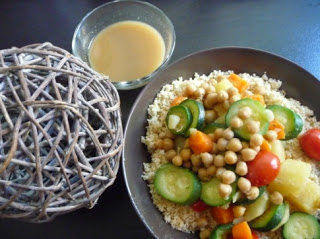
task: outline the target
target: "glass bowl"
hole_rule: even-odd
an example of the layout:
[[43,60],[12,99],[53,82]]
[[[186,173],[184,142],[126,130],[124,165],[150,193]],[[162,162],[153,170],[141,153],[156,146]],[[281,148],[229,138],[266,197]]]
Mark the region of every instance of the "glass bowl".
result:
[[72,41],[72,51],[74,55],[89,65],[89,50],[92,42],[98,33],[110,25],[122,21],[139,21],[148,24],[157,30],[163,38],[165,46],[165,56],[160,66],[148,75],[132,81],[114,82],[110,79],[117,89],[122,90],[126,90],[138,88],[144,86],[153,79],[156,73],[166,66],[174,50],[176,37],[174,28],[169,18],[158,8],[148,3],[140,1],[114,1],[112,2],[106,3],[96,8],[90,12],[81,20],[74,33]]

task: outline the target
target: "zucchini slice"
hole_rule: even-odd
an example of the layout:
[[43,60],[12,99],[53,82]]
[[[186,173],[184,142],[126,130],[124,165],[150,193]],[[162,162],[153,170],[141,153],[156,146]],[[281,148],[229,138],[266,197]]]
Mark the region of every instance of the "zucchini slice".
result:
[[284,126],[285,135],[285,139],[283,140],[287,140],[295,138],[299,135],[302,130],[303,126],[303,121],[301,117],[296,113],[290,109],[286,107],[279,105],[271,105],[266,108],[270,110],[274,113],[274,118],[278,121],[282,123]]
[[244,219],[248,222],[249,222],[257,218],[263,214],[267,209],[269,205],[269,194],[267,190],[265,190],[263,194],[256,200],[252,203],[246,206],[246,210],[245,212]]
[[268,129],[269,127],[269,123],[265,109],[258,101],[249,98],[245,98],[232,103],[225,117],[225,120],[228,127],[230,127],[233,117],[237,116],[240,109],[244,107],[250,107],[252,111],[252,116],[248,119],[244,120],[243,126],[237,129],[233,129],[236,135],[240,137],[245,140],[249,140],[251,136],[251,134],[247,129],[246,125],[248,120],[254,120],[259,122],[260,124],[260,128],[258,132],[262,135],[264,135]]
[[186,168],[178,167],[170,163],[163,165],[156,171],[154,181],[154,185],[157,192],[163,197],[168,200],[178,204],[189,205],[193,203],[198,200],[201,192],[201,184],[199,180],[195,174]]
[[250,200],[245,197],[240,197],[233,203],[236,205],[246,205],[250,204],[254,202],[266,191],[266,187],[264,186],[260,187],[259,188],[259,194],[257,198],[253,200]]
[[176,105],[178,106],[171,107],[168,112],[166,118],[166,123],[169,130],[174,134],[178,135],[182,135],[189,129],[192,122],[192,115],[190,110],[186,107],[181,105]]
[[[192,121],[190,126],[188,127],[191,128],[195,128],[201,130],[204,126],[205,117],[205,113],[204,106],[199,102],[195,100],[191,99],[187,99],[183,101],[179,104],[179,105],[187,107],[190,111],[192,115]],[[186,133],[187,136],[189,136],[189,129]]]
[[289,219],[283,228],[283,237],[286,239],[297,239],[306,238],[319,239],[320,237],[320,226],[317,220],[312,215],[301,212],[295,212],[290,215]]
[[281,222],[284,216],[286,211],[286,207],[285,203],[283,203],[279,205],[271,204],[269,208],[259,217],[250,222],[249,223],[250,227],[257,230],[262,231],[269,231],[278,226]]
[[211,123],[205,126],[205,129],[204,127],[203,132],[207,134],[214,133],[216,129],[220,128],[225,129],[228,127],[224,124],[222,123],[218,123],[214,122],[212,123]]
[[222,224],[215,227],[212,232],[210,236],[210,239],[227,239],[229,234],[231,233],[232,228],[233,224],[231,223],[227,224]]
[[231,184],[232,188],[232,192],[229,196],[228,198],[224,198],[220,195],[219,190],[219,185],[221,182],[215,177],[212,178],[212,179],[207,182],[203,183],[202,184],[202,189],[200,197],[207,205],[212,206],[221,206],[226,204],[232,201],[233,195],[235,194],[237,186],[237,183],[235,182]]

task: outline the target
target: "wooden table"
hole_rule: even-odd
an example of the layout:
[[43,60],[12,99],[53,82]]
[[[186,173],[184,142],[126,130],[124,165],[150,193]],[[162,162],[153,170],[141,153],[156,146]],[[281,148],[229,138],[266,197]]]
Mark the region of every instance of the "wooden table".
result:
[[[192,53],[209,48],[225,46],[240,46],[256,48],[274,53],[289,59],[301,66],[320,79],[320,0],[270,0],[266,1],[252,0],[163,0],[159,1],[154,0],[148,1],[165,11],[175,27],[177,37],[175,50],[172,57],[171,62]],[[65,238],[91,238],[153,238],[134,210],[127,193],[121,168],[120,168],[116,182],[104,192],[94,209],[82,209],[56,218],[52,222],[38,225],[10,220],[0,220],[0,231],[1,238],[44,238],[48,239]],[[28,44],[48,41],[71,52],[71,42],[74,30],[81,19],[86,13],[106,2],[101,0],[35,0],[25,1],[19,0],[11,1],[7,0],[0,3],[0,48],[20,47]],[[122,113],[124,126],[133,103],[142,89],[127,91],[120,91]]]

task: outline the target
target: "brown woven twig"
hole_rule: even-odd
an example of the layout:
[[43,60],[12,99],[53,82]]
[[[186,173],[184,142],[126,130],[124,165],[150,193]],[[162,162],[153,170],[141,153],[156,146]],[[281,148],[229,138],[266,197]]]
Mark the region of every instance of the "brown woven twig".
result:
[[32,222],[41,222],[51,220],[56,216],[83,207],[93,207],[104,190],[114,182],[119,166],[123,142],[119,97],[117,91],[108,79],[90,69],[87,65],[64,50],[49,43],[31,45],[21,48],[13,48],[0,51],[0,218],[16,218]]

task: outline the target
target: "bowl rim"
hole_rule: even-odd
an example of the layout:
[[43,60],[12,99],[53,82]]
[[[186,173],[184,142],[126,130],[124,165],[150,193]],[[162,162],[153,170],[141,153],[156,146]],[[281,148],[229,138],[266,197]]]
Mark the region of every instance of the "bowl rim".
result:
[[113,82],[111,81],[114,86],[119,90],[130,90],[142,87],[149,83],[161,70],[167,66],[170,60],[175,48],[176,42],[176,35],[174,26],[172,22],[168,16],[159,8],[152,4],[144,1],[130,0],[114,0],[116,1],[108,2],[98,6],[87,13],[80,21],[74,31],[71,44],[72,54],[76,57],[82,60],[91,68],[89,61],[85,61],[75,54],[76,42],[77,35],[85,21],[93,14],[100,9],[110,5],[119,4],[126,4],[124,3],[143,5],[153,9],[160,13],[164,17],[168,23],[168,25],[172,34],[172,45],[168,52],[165,52],[165,57],[161,64],[151,73],[138,79],[131,81]]
[[[137,110],[137,106],[141,100],[146,94],[148,98],[149,97],[156,97],[153,92],[149,92],[151,87],[158,81],[154,81],[154,84],[151,83],[144,88],[139,94],[131,108],[125,127],[124,136],[124,144],[122,156],[122,170],[128,195],[135,211],[138,216],[151,235],[156,238],[159,236],[152,227],[146,220],[144,211],[135,199],[133,191],[132,186],[128,180],[128,176],[126,172],[128,168],[125,162],[129,160],[126,158],[127,150],[126,143],[127,145],[127,136],[128,132],[134,112]],[[249,47],[233,46],[224,46],[222,47],[210,48],[191,53],[175,61],[169,65],[166,69],[170,69],[174,67],[180,63],[190,58],[205,54],[206,52],[231,51],[244,51],[248,53],[256,53],[265,55],[267,57],[273,58],[285,63],[289,64],[290,67],[293,67],[300,71],[304,74],[308,75],[308,81],[319,86],[320,84],[320,80],[314,75],[301,66],[294,62],[286,58],[274,53],[267,51],[259,49]],[[158,87],[158,93],[164,85],[168,84],[179,77],[177,74],[176,78],[172,78],[169,83],[161,81],[161,86]],[[149,183],[142,179],[145,183],[147,188]],[[153,203],[155,209],[161,213]],[[141,115],[141,113],[144,115],[141,111],[141,109],[139,114]],[[144,150],[149,154],[147,149]],[[158,75],[159,78],[162,75]],[[316,112],[314,116],[317,116]],[[140,137],[145,135],[139,135]],[[151,198],[150,192],[149,197]],[[145,130],[146,125],[144,125]],[[143,160],[141,163],[143,164]],[[147,119],[144,120],[147,121]]]

